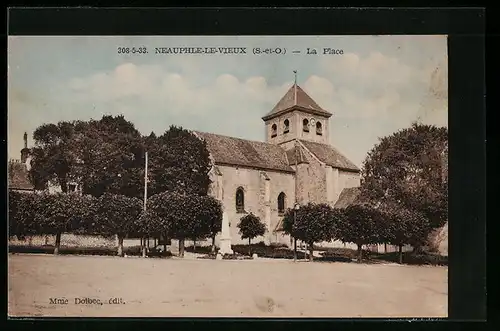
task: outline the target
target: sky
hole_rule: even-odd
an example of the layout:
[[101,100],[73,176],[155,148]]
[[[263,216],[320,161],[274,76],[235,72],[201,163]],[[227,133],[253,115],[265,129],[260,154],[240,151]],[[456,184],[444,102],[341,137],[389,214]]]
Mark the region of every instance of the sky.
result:
[[[124,115],[143,134],[162,134],[171,125],[202,131],[261,141],[265,139],[264,123],[261,117],[268,113],[293,84],[296,69],[298,83],[321,107],[334,114],[330,119],[330,143],[360,167],[368,152],[378,143],[378,139],[410,126],[413,121],[447,127],[448,117],[448,72],[446,36],[205,36],[86,36],[8,37],[8,158],[20,158],[24,132],[28,133],[28,145],[33,147],[32,132],[42,124],[62,121],[98,119],[105,115]],[[155,54],[155,47],[247,47],[247,54]],[[146,47],[148,54],[118,54],[118,47]],[[252,51],[255,47],[287,50],[285,54],[268,54],[254,55]],[[323,54],[323,48],[342,50],[342,54]],[[317,54],[306,54],[306,48],[316,49]],[[293,54],[291,50],[300,50],[301,54]]]

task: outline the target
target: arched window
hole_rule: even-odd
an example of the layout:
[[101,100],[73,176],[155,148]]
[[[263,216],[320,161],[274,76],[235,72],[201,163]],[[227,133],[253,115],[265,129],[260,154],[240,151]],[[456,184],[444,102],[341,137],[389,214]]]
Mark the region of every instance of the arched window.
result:
[[317,122],[316,125],[316,134],[318,135],[322,135],[322,124],[319,122]]
[[309,132],[309,123],[308,119],[304,119],[303,122],[303,131],[305,132]]
[[239,213],[243,213],[244,211],[244,192],[243,188],[239,187],[236,191],[236,211]]
[[289,131],[289,120],[287,119],[285,119],[284,124],[284,133],[288,133]]
[[286,196],[284,192],[281,192],[278,196],[278,213],[281,215],[285,213],[286,203]]
[[275,137],[277,134],[277,126],[278,125],[274,124],[273,123],[271,133],[271,137]]

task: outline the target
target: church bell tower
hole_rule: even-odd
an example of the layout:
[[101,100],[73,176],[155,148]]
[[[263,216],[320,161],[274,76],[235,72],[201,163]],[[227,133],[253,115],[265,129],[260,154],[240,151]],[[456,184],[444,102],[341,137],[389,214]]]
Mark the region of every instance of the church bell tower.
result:
[[329,144],[329,118],[333,115],[319,106],[297,83],[297,71],[294,71],[295,78],[294,83],[272,110],[262,118],[265,123],[266,135],[266,142],[281,145],[292,145],[296,139],[300,139],[325,144]]

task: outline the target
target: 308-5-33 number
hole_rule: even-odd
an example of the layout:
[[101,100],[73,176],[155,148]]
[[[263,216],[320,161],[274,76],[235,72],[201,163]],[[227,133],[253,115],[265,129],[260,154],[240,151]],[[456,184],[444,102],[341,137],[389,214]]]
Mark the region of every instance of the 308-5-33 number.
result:
[[118,54],[146,54],[147,52],[147,51],[146,47],[137,47],[139,48],[133,47],[132,48],[126,47],[118,47],[117,52],[118,50]]

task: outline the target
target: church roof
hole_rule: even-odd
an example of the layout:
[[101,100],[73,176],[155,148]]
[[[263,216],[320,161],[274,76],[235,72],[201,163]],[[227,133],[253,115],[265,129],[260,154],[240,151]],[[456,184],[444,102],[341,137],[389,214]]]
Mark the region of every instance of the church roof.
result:
[[304,149],[300,146],[294,146],[294,147],[286,151],[287,158],[290,166],[297,164],[305,163],[309,163],[304,153]]
[[19,161],[15,160],[10,160],[8,166],[8,188],[18,190],[34,190],[34,186],[31,183],[29,179],[29,174],[25,164]]
[[333,167],[349,171],[358,172],[361,170],[355,165],[346,157],[339,152],[338,150],[331,146],[326,144],[318,143],[305,140],[300,140],[301,143],[322,162]]
[[309,112],[314,113],[328,117],[332,116],[332,114],[320,107],[301,87],[296,84],[294,84],[286,93],[270,112],[261,119],[265,120],[270,119],[281,114],[286,112],[291,109],[298,109]]
[[207,148],[214,159],[216,164],[224,164],[238,166],[243,166],[262,169],[289,172],[295,172],[289,165],[285,151],[280,146],[263,142],[253,141],[232,137],[210,133],[194,131],[194,133],[207,142]]
[[345,208],[353,204],[358,203],[360,191],[359,187],[353,187],[351,188],[344,188],[341,192],[337,201],[334,206],[336,208]]

